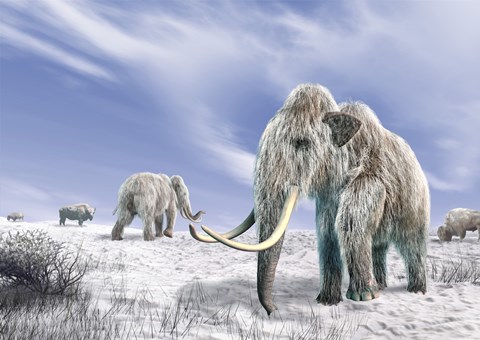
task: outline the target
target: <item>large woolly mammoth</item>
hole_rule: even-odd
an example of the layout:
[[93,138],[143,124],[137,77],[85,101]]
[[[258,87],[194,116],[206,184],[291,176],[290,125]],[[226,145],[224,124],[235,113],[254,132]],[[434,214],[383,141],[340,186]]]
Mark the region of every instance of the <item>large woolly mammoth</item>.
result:
[[[143,232],[144,240],[149,241],[154,240],[151,226],[155,223],[156,236],[161,237],[164,235],[172,238],[177,210],[179,208],[181,216],[194,222],[199,222],[204,211],[200,211],[193,215],[189,199],[189,194],[188,190],[180,176],[172,176],[170,179],[166,174],[138,173],[127,178],[120,188],[118,194],[118,203],[113,213],[117,215],[117,221],[112,231],[112,240],[122,240],[123,236],[124,227],[132,222],[135,215],[139,215],[143,222],[144,227]],[[167,220],[167,227],[163,232],[163,219],[165,213]]]
[[438,228],[437,233],[438,236],[441,241],[451,241],[453,236],[458,236],[462,241],[466,235],[466,231],[473,231],[478,230],[479,235],[477,240],[480,241],[480,211],[476,210],[469,209],[463,208],[457,208],[451,210],[446,214],[444,224]]
[[[202,225],[202,229],[211,236],[202,236],[190,225],[191,236],[201,241],[210,242],[219,241],[233,248],[248,251],[258,251],[257,286],[259,300],[269,314],[276,309],[272,297],[272,288],[286,228],[293,209],[299,197],[308,197],[316,201],[316,220],[321,283],[317,302],[329,305],[336,304],[342,300],[341,289],[343,263],[347,266],[350,280],[346,297],[355,300],[369,300],[377,297],[381,289],[387,286],[386,275],[386,256],[390,243],[394,244],[405,261],[408,283],[407,290],[413,292],[426,292],[426,242],[429,223],[429,193],[426,179],[413,152],[403,139],[384,128],[372,110],[363,103],[347,103],[338,107],[328,89],[316,84],[303,84],[294,89],[287,98],[283,106],[269,122],[260,140],[254,172],[254,208],[244,222],[230,232],[221,235]],[[231,239],[247,230],[253,223],[257,223],[260,243],[255,245],[241,244]]]

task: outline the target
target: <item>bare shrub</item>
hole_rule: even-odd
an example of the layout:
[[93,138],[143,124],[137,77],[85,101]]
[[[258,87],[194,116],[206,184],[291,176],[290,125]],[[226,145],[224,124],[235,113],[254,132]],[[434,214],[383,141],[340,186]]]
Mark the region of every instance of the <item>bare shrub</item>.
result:
[[451,260],[438,262],[436,259],[430,258],[429,259],[430,264],[429,271],[430,276],[433,281],[451,284],[449,283],[470,282],[476,285],[480,285],[480,268],[476,261],[464,259],[462,258],[457,261]]
[[88,267],[87,262],[82,259],[79,252],[72,252],[62,243],[53,240],[46,232],[38,230],[29,230],[21,232],[4,234],[0,238],[0,285],[10,287],[24,287],[29,290],[43,294],[59,294],[74,293],[78,286]]

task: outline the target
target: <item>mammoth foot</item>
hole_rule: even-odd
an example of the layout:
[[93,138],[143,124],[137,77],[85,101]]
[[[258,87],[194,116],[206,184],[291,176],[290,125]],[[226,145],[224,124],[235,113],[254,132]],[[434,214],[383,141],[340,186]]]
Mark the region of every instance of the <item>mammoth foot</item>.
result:
[[120,241],[124,239],[120,236],[112,236],[112,240],[115,241]]
[[363,290],[356,292],[349,288],[346,294],[346,298],[355,301],[368,301],[377,298],[379,298],[380,294],[380,289],[377,285],[372,285],[367,287]]
[[378,290],[384,290],[388,286],[385,278],[381,279],[377,279],[376,281],[377,281]]
[[171,238],[173,238],[173,231],[171,230],[166,229],[163,233],[164,236]]
[[423,294],[427,293],[426,292],[426,285],[424,284],[419,284],[421,285],[411,286],[407,286],[407,291],[415,293],[421,292]]
[[333,294],[323,291],[317,296],[316,300],[318,304],[319,303],[320,303],[324,305],[335,305],[337,304],[343,300],[341,294],[342,293],[334,294]]
[[144,241],[154,241],[155,239],[156,238],[152,235],[144,235]]

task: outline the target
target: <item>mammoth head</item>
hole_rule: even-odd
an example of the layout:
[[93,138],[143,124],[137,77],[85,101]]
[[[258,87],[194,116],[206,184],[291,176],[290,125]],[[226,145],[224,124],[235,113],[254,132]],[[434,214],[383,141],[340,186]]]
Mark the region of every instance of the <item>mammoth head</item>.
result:
[[351,139],[359,129],[361,125],[361,121],[349,114],[341,112],[328,89],[316,84],[303,84],[294,89],[287,98],[283,106],[269,122],[261,138],[257,155],[255,169],[255,186],[260,189],[264,187],[283,192],[288,192],[290,185],[298,186],[302,196],[307,196],[313,186],[321,186],[323,181],[327,179],[329,173],[337,173],[335,159],[337,151]]
[[446,241],[448,242],[452,240],[452,233],[444,226],[440,226],[437,231],[437,234],[440,240],[442,241]]
[[179,208],[181,216],[193,222],[197,222],[201,221],[201,215],[206,213],[204,211],[200,211],[193,215],[189,199],[189,192],[181,176],[175,175],[170,178],[172,186],[175,192],[177,199],[177,207]]

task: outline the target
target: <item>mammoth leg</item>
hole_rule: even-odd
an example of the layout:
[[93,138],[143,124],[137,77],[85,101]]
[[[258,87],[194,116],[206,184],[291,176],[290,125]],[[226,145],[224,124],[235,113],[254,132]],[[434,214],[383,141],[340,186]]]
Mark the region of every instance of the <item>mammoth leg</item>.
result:
[[112,240],[123,240],[124,227],[127,225],[131,224],[134,218],[134,215],[128,212],[129,211],[125,212],[121,211],[119,216],[112,230]]
[[80,227],[81,226],[83,225],[83,220],[81,219],[80,218],[78,223]]
[[152,226],[154,223],[154,219],[151,214],[147,214],[146,216],[142,216],[143,226],[144,224],[143,231],[143,236],[145,241],[153,241],[155,238],[152,231]]
[[378,285],[379,289],[383,289],[387,287],[387,266],[386,261],[387,253],[389,246],[388,242],[381,242],[377,243],[375,241],[372,249],[373,263],[373,270],[375,279]]
[[397,244],[396,247],[402,257],[403,257],[406,269],[408,281],[407,290],[414,293],[419,292],[426,293],[426,262],[427,252],[426,241],[427,237],[426,233],[421,232],[413,235],[402,235]]
[[156,237],[163,237],[163,218],[164,220],[163,212],[162,214],[156,217],[155,220]]
[[347,298],[357,301],[367,301],[379,297],[379,288],[373,274],[372,245],[372,238],[378,231],[383,213],[386,195],[386,191],[382,184],[370,179],[360,178],[351,183],[342,193],[336,219],[336,227],[342,244],[350,278],[349,287],[347,293]]
[[329,212],[324,211],[320,213],[319,206],[319,202],[317,199],[317,216],[316,220],[317,226],[318,250],[320,270],[320,292],[316,299],[317,302],[326,305],[334,305],[342,301],[341,289],[342,279],[342,273],[343,263],[341,255],[338,237],[334,227],[335,221],[335,216]]
[[167,227],[163,234],[168,237],[171,238],[173,237],[173,231],[176,218],[176,207],[175,202],[171,202],[169,206],[166,211],[167,223]]

